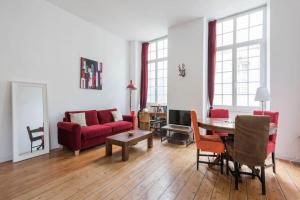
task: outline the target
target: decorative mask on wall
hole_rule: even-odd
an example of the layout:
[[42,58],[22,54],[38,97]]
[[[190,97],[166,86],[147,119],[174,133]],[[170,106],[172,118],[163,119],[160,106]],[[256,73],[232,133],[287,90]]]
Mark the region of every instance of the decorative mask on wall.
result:
[[182,65],[178,65],[179,75],[179,76],[184,77],[185,77],[186,73],[185,65],[183,62]]

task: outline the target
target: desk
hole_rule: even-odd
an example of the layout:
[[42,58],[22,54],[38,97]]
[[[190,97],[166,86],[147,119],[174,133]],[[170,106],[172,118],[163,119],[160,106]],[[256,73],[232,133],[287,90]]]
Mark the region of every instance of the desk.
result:
[[[235,132],[235,123],[233,119],[221,118],[206,118],[206,119],[198,121],[198,126],[204,129],[213,131],[226,132],[233,135]],[[272,123],[270,123],[270,126],[269,135],[275,134],[277,130],[277,128],[276,124]]]
[[[160,129],[166,130],[167,132],[165,136],[161,135],[161,142],[165,141],[166,140],[170,140],[178,144],[177,142],[179,142],[180,145],[180,140],[184,140],[186,145],[187,146],[192,143],[194,142],[194,137],[192,136],[193,139],[191,141],[191,134],[193,134],[192,128],[190,127],[184,127],[169,125],[165,125],[167,126],[164,126]],[[180,137],[181,134],[184,137]],[[176,136],[176,134],[180,134]]]

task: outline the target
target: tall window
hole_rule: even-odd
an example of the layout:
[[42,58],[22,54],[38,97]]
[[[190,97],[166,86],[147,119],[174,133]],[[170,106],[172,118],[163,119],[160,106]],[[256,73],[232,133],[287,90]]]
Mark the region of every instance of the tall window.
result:
[[234,108],[249,107],[256,107],[260,105],[255,100],[256,89],[260,86],[266,86],[266,58],[265,54],[266,44],[266,17],[265,8],[261,8],[218,21],[217,26],[217,46],[216,67],[215,88],[214,105],[226,106]]
[[167,77],[168,55],[168,42],[167,38],[162,38],[154,41],[150,42],[148,56],[148,95],[147,102],[150,104],[167,104]]

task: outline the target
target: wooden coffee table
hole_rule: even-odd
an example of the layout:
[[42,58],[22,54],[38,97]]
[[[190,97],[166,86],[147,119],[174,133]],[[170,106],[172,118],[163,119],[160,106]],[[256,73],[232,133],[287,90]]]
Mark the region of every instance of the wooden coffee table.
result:
[[132,136],[127,135],[129,134],[126,132],[110,136],[106,138],[106,156],[111,156],[112,154],[112,145],[122,146],[122,159],[123,161],[127,161],[129,158],[129,147],[136,144],[141,141],[147,139],[148,141],[148,148],[152,148],[153,146],[153,135],[151,131],[139,130],[133,130],[128,132],[134,132]]

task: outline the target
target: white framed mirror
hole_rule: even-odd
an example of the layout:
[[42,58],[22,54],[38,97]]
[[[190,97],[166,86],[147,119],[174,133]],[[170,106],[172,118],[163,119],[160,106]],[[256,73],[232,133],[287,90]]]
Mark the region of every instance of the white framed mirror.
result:
[[44,154],[49,153],[49,126],[48,122],[47,101],[47,85],[42,83],[33,83],[13,81],[12,84],[12,119],[13,141],[13,162],[17,162],[22,160],[27,159]]

